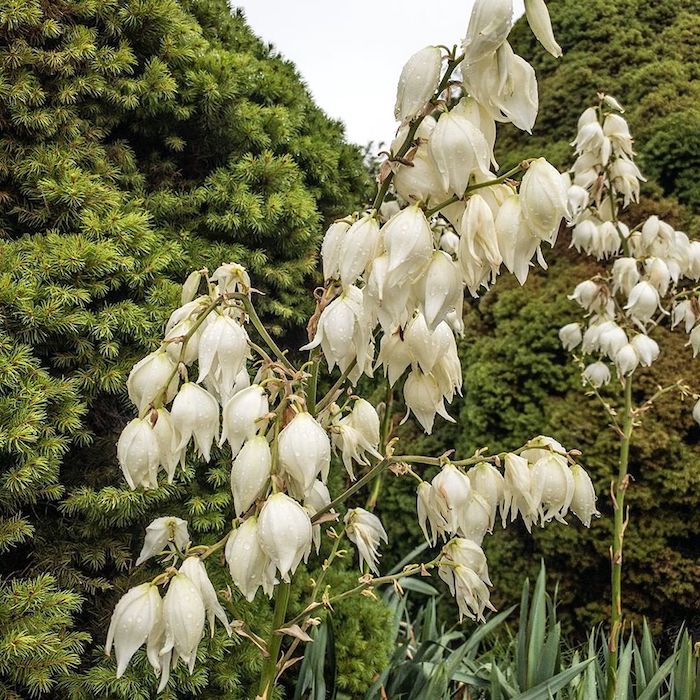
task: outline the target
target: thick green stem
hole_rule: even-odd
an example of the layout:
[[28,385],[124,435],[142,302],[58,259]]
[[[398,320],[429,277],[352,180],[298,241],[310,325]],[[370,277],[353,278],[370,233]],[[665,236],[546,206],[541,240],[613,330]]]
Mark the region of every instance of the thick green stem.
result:
[[633,430],[632,377],[631,375],[625,379],[623,420],[620,447],[618,473],[612,485],[612,499],[614,511],[614,519],[613,542],[611,550],[611,604],[608,669],[607,674],[606,700],[614,700],[616,691],[620,640],[622,625],[622,580],[623,546],[626,523],[624,506],[626,493],[629,483],[628,473],[630,444]]
[[259,694],[263,700],[269,700],[275,681],[277,664],[283,637],[275,632],[283,626],[289,601],[291,585],[282,581],[275,590],[275,607],[273,616],[272,627],[268,644],[268,656],[265,660],[261,674]]
[[[387,379],[383,415],[380,430],[380,449],[386,453],[386,447],[389,441],[391,433],[391,420],[393,404],[393,389]],[[376,505],[381,489],[383,481],[384,473],[380,472],[375,479],[370,495],[366,503],[366,509],[372,511]]]

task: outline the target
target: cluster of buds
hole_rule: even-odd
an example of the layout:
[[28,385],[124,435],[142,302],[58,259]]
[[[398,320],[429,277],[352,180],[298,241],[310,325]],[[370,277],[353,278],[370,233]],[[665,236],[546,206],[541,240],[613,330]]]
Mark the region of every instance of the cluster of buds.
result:
[[[577,137],[572,144],[578,155],[571,172],[562,176],[568,187],[568,220],[572,228],[572,247],[600,260],[612,259],[609,273],[579,283],[570,297],[587,312],[587,327],[572,322],[561,328],[559,336],[565,349],[570,351],[579,347],[583,353],[594,358],[583,370],[583,381],[597,390],[611,380],[611,366],[622,380],[640,367],[649,367],[660,355],[658,343],[648,334],[670,317],[671,327],[682,326],[688,335],[694,356],[700,352],[700,290],[697,285],[700,278],[700,241],[691,241],[687,235],[653,215],[632,230],[620,220],[620,214],[631,202],[638,201],[642,176],[634,161],[633,140],[621,106],[614,98],[600,94],[598,106],[585,109],[579,121]],[[700,416],[700,402],[694,408],[694,416]]]
[[[326,287],[312,340],[305,349],[320,347],[331,369],[337,365],[354,382],[381,366],[393,386],[405,373],[404,396],[407,407],[429,433],[438,414],[450,421],[446,407],[462,389],[462,374],[455,337],[462,333],[462,310],[465,287],[474,297],[495,280],[504,265],[524,285],[534,256],[545,266],[541,251],[542,242],[553,244],[568,209],[566,188],[555,168],[541,158],[525,163],[504,176],[496,177],[494,151],[497,122],[509,122],[530,132],[537,113],[537,87],[533,69],[511,49],[507,39],[513,23],[512,0],[480,0],[475,3],[460,55],[430,45],[409,58],[399,80],[395,112],[400,125],[380,174],[381,194],[373,208],[336,222],[327,230],[321,250]],[[528,21],[543,45],[556,56],[562,54],[553,37],[546,6],[541,0],[527,3]],[[383,334],[375,364],[375,338],[379,327]],[[508,178],[524,171],[521,182]],[[381,201],[389,193],[391,201]]]

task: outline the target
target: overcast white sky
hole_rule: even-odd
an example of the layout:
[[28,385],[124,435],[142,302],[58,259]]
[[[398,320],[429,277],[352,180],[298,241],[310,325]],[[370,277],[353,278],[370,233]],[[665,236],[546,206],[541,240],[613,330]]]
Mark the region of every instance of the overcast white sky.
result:
[[[265,41],[273,43],[279,52],[294,62],[317,102],[330,116],[345,121],[348,139],[362,145],[372,141],[389,141],[394,133],[393,108],[398,78],[403,64],[414,52],[430,44],[452,45],[460,42],[466,30],[473,0],[354,0],[341,2],[328,0],[231,0],[231,4],[243,8],[253,31]],[[515,0],[516,16],[523,14],[523,0]]]

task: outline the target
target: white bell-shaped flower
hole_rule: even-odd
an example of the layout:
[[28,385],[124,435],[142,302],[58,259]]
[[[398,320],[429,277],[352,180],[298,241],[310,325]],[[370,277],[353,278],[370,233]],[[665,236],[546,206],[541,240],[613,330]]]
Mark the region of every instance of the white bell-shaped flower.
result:
[[172,483],[178,463],[184,460],[184,451],[178,449],[180,441],[180,437],[172,419],[170,412],[162,407],[157,410],[154,417],[154,412],[151,413],[150,418],[155,420],[153,427],[154,432],[159,445],[160,452],[159,461],[167,473],[168,483]]
[[472,122],[456,110],[442,113],[429,141],[430,152],[436,164],[443,181],[443,187],[450,193],[462,198],[473,173],[488,172],[491,158],[491,152],[484,136]]
[[476,0],[473,6],[465,38],[463,42],[464,64],[468,66],[496,51],[503,43],[509,34],[513,24],[513,0]]
[[401,285],[406,282],[416,280],[430,262],[433,250],[433,238],[430,226],[423,212],[419,207],[413,205],[404,209],[389,220],[382,229],[383,243],[389,257],[386,283],[390,285]]
[[553,519],[566,524],[564,518],[570,506],[574,491],[574,480],[566,459],[563,455],[551,452],[546,456],[541,458],[532,465],[532,476],[535,486],[536,496],[539,501],[539,512],[542,524]]
[[574,485],[574,491],[570,506],[571,510],[581,521],[587,527],[589,527],[593,516],[598,516],[599,514],[595,504],[597,499],[593,485],[589,476],[585,470],[578,465],[574,465],[571,469]]
[[412,55],[403,68],[398,82],[397,95],[394,111],[395,117],[401,123],[411,120],[422,112],[436,91],[440,80],[442,60],[442,52],[440,48],[435,46],[429,46]]
[[443,548],[442,553],[444,557],[455,563],[466,567],[474,571],[486,585],[492,585],[488,572],[487,559],[480,545],[469,539],[456,537],[449,541]]
[[151,637],[157,634],[157,628],[162,612],[162,601],[156,586],[149,582],[131,589],[121,597],[114,610],[108,631],[105,648],[106,654],[109,656],[114,645],[117,666],[116,678],[120,678],[124,673],[129,662],[138,649]]
[[698,400],[693,407],[692,416],[696,423],[700,424],[700,400]]
[[645,277],[657,290],[662,297],[667,294],[671,281],[671,273],[667,264],[662,258],[656,257],[652,257],[645,260]]
[[508,270],[515,275],[521,285],[525,284],[528,276],[532,258],[539,249],[541,240],[530,232],[529,228],[522,215],[520,199],[519,195],[513,194],[504,200],[495,219],[495,224],[498,248],[503,258],[503,262]]
[[489,592],[487,586],[477,572],[469,567],[459,564],[450,563],[449,565],[439,565],[438,570],[439,576],[448,586],[458,605],[460,621],[465,617],[484,621],[484,613],[485,609],[495,610],[489,599]]
[[185,552],[190,542],[187,525],[187,521],[174,516],[158,517],[147,526],[143,547],[135,565],[137,566],[152,557],[159,555],[168,547],[172,553],[177,550]]
[[619,376],[623,377],[627,376],[635,371],[639,364],[639,357],[635,348],[631,343],[628,343],[619,350],[615,356],[614,360]]
[[410,160],[410,165],[397,163],[393,164],[395,174],[393,183],[397,193],[406,201],[412,203],[422,202],[433,204],[438,204],[447,200],[449,196],[445,188],[436,164],[431,154],[427,143],[422,143],[417,147]]
[[604,307],[607,302],[606,288],[602,285],[592,280],[585,280],[576,286],[573,293],[568,298],[577,302],[587,311],[592,311],[599,310]]
[[643,333],[637,335],[631,340],[631,344],[634,348],[639,358],[640,363],[642,366],[649,367],[658,358],[660,351],[659,347],[655,340]]
[[199,375],[197,381],[201,383],[208,377],[212,378],[224,390],[230,390],[234,385],[238,374],[244,366],[246,360],[249,356],[249,339],[246,331],[238,322],[228,316],[219,315],[207,325],[200,338],[198,351]]
[[179,379],[176,369],[176,365],[165,350],[160,350],[146,356],[132,368],[127,381],[128,394],[130,399],[138,409],[141,414],[153,403],[160,399],[166,404],[171,401],[177,390]]
[[636,165],[633,161],[623,158],[616,158],[610,168],[610,174],[613,186],[615,190],[623,195],[623,206],[627,207],[631,202],[639,202],[640,186],[640,182],[646,181]]
[[289,581],[302,559],[306,560],[310,554],[312,543],[312,525],[307,511],[296,501],[283,493],[276,493],[268,498],[260,513],[258,521],[258,530],[260,545],[278,571],[283,581]]
[[307,350],[320,346],[331,370],[337,364],[343,372],[356,358],[358,373],[350,377],[355,382],[363,371],[371,375],[371,361],[374,347],[372,343],[371,326],[367,317],[363,291],[354,286],[347,286],[341,294],[323,309],[319,318],[316,334],[313,340],[300,349]]
[[545,49],[547,51],[556,58],[562,57],[562,51],[555,39],[548,10],[544,0],[525,0],[525,7],[527,20],[532,32]]
[[567,222],[571,225],[579,222],[580,218],[587,208],[590,201],[590,196],[588,190],[576,184],[567,186]]
[[503,504],[504,492],[504,479],[500,471],[488,462],[482,462],[469,469],[467,473],[472,489],[472,493],[476,493],[488,504],[490,511],[489,525],[488,530],[492,530],[495,520],[497,509]]
[[416,369],[410,372],[404,383],[404,398],[407,408],[412,412],[428,434],[432,432],[436,413],[440,415],[447,420],[454,422],[447,412],[444,403],[444,396],[435,378],[431,374],[426,374]]
[[407,325],[404,331],[404,341],[410,353],[412,363],[418,365],[427,374],[431,372],[439,357],[433,333],[429,329],[424,315],[419,311],[413,317]]
[[467,539],[471,540],[480,545],[486,533],[490,531],[491,525],[491,507],[481,495],[480,495],[473,490],[466,505],[459,514],[459,526],[458,531],[461,536]]
[[[577,135],[575,141],[571,143],[577,154],[581,154],[590,153],[599,156],[605,140],[605,135],[602,127],[598,121],[595,111],[589,107],[581,116],[579,120]],[[594,164],[598,164],[602,165],[601,159],[598,157],[586,163],[586,165]]]
[[440,236],[440,249],[451,256],[456,256],[459,245],[459,237],[453,230],[447,230]]
[[[195,330],[195,325],[199,322],[198,313],[203,311],[205,304],[209,301],[209,297],[203,297],[188,303],[173,312],[166,326],[164,338],[166,345],[166,351],[175,363],[182,362],[189,366],[197,359],[199,340],[204,329],[212,316],[208,316]],[[184,337],[191,333],[189,337],[183,351]],[[198,279],[202,276],[196,272]]]
[[238,454],[245,440],[255,437],[260,426],[259,421],[269,414],[269,403],[268,396],[264,388],[258,384],[254,384],[233,395],[224,406],[222,416],[222,431],[219,446],[228,441],[234,457]]
[[611,113],[606,116],[603,125],[603,130],[605,135],[610,138],[614,150],[630,158],[634,157],[633,144],[633,140],[630,133],[628,124],[624,118],[618,114]]
[[307,412],[300,412],[284,427],[279,436],[278,443],[278,457],[280,466],[284,473],[290,476],[305,496],[309,493],[317,476],[321,474],[321,479],[325,482],[330,467],[331,447],[328,435],[318,422]]
[[370,402],[362,398],[355,399],[350,416],[350,419],[354,427],[361,433],[363,437],[374,449],[378,449],[380,440],[380,420],[376,409]]
[[362,508],[355,508],[349,510],[345,516],[344,521],[348,538],[357,546],[361,571],[364,563],[375,574],[379,574],[378,565],[379,555],[378,551],[381,541],[388,542],[388,537],[378,517]]
[[436,505],[450,532],[457,532],[460,526],[460,520],[462,512],[467,507],[471,495],[471,482],[467,476],[452,464],[446,464],[431,482],[432,496]]
[[410,365],[412,361],[412,354],[407,344],[402,336],[402,332],[396,331],[384,334],[380,342],[380,349],[377,360],[378,366],[383,366],[385,375],[389,380],[392,387]]
[[616,356],[617,352],[628,343],[628,338],[626,332],[618,325],[613,321],[606,321],[599,325],[597,342],[598,348],[612,359]]
[[163,601],[163,618],[165,625],[165,639],[163,647],[160,652],[161,657],[174,654],[175,659],[182,659],[192,673],[196,660],[196,653],[198,645],[204,634],[204,629],[206,613],[204,603],[198,588],[186,574],[178,573],[170,581],[168,589]]
[[552,242],[555,238],[562,220],[566,217],[568,208],[567,191],[558,171],[542,157],[531,162],[523,178],[520,190],[520,198],[523,216],[531,231],[543,240]]
[[423,481],[419,485],[417,491],[417,516],[419,524],[428,543],[434,547],[439,536],[444,538],[445,533],[448,529],[448,525],[442,514],[438,503],[434,497],[432,486],[428,483]]
[[698,320],[698,315],[696,315],[696,309],[700,310],[700,305],[696,302],[694,305],[693,300],[687,299],[676,303],[672,310],[672,329],[682,323],[686,333],[690,333]]
[[184,383],[174,400],[171,410],[173,423],[180,436],[180,442],[178,449],[186,449],[190,439],[194,437],[194,443],[198,453],[205,461],[209,462],[212,443],[218,438],[219,430],[219,404],[211,394],[198,385],[192,382]]
[[251,287],[251,280],[245,268],[241,265],[237,263],[224,263],[218,267],[210,277],[210,281],[217,283],[218,291],[220,295],[231,293],[242,293],[249,294]]
[[470,197],[460,223],[460,243],[458,260],[464,280],[473,294],[483,282],[483,273],[476,273],[472,263],[477,263],[477,269],[484,269],[487,277],[497,274],[503,259],[498,248],[498,240],[492,211],[482,196],[477,194]]
[[140,486],[146,489],[158,487],[157,478],[158,468],[161,462],[161,449],[151,421],[148,417],[143,419],[134,419],[128,423],[120,435],[117,445],[117,458],[125,478],[130,488],[134,489]]
[[597,361],[586,366],[583,372],[582,376],[585,382],[587,382],[597,389],[609,383],[611,378],[610,368],[603,361]]
[[632,318],[642,324],[649,322],[660,307],[660,298],[658,290],[648,281],[644,280],[635,285],[629,294],[628,301],[624,308]]
[[181,295],[181,303],[184,305],[192,301],[196,297],[202,278],[200,271],[195,271],[189,274],[183,285]]
[[180,573],[186,575],[197,589],[204,605],[210,628],[210,633],[212,637],[214,633],[214,624],[215,618],[220,620],[229,635],[231,634],[231,628],[224,610],[218,599],[218,597],[213,585],[210,580],[203,562],[198,556],[187,557],[179,569]]
[[444,320],[450,311],[457,310],[461,313],[463,302],[463,287],[460,272],[458,267],[447,253],[440,251],[435,251],[426,270],[420,279],[417,286],[419,300],[428,328],[433,331],[436,326]]
[[231,473],[231,487],[236,515],[240,516],[248,511],[253,504],[264,492],[270,480],[272,459],[269,443],[264,436],[257,436],[247,440],[233,462]]
[[341,250],[344,237],[350,227],[349,223],[345,221],[339,221],[333,223],[326,232],[321,247],[321,255],[324,280],[339,279],[340,277]]
[[269,559],[261,547],[258,532],[258,517],[250,516],[240,526],[231,532],[226,544],[224,554],[233,581],[248,602],[252,602],[258,589],[262,586],[265,593],[271,598],[274,589],[275,579],[269,575]]
[[582,335],[581,328],[579,323],[569,323],[561,328],[559,331],[559,338],[565,350],[570,351],[577,347],[582,342]]
[[520,514],[529,532],[536,516],[539,503],[535,492],[531,470],[527,459],[521,456],[508,453],[505,457],[504,486],[504,498],[502,512],[502,519],[504,528],[509,514],[512,522]]
[[344,288],[355,284],[359,277],[363,275],[376,255],[379,241],[379,223],[374,213],[369,213],[357,220],[342,237],[340,244],[339,260],[340,278]]
[[624,257],[614,260],[612,271],[613,283],[613,292],[622,291],[627,297],[640,280],[640,275],[636,259],[632,257]]
[[372,263],[366,286],[362,290],[364,302],[365,320],[368,328],[373,328],[378,320],[384,332],[389,332],[394,328],[405,324],[409,315],[413,310],[413,304],[409,304],[413,285],[408,280],[400,285],[387,284],[389,257],[386,253],[376,257]]

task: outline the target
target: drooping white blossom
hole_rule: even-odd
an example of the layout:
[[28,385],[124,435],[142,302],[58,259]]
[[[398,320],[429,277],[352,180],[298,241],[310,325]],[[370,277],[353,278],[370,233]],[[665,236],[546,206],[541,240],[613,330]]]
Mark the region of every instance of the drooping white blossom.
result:
[[127,388],[130,399],[142,414],[151,404],[161,397],[163,403],[169,403],[177,390],[179,379],[176,371],[176,365],[165,350],[160,350],[148,355],[137,363],[132,369],[127,380]]
[[533,33],[538,40],[547,51],[556,58],[562,57],[562,52],[561,48],[555,39],[548,10],[544,0],[525,0],[525,6],[527,21]]
[[294,484],[300,489],[300,495],[304,497],[309,493],[316,478],[320,475],[325,483],[330,466],[331,452],[330,440],[327,433],[313,416],[305,411],[297,414],[291,420],[281,431],[278,440],[278,455],[280,466],[283,472],[294,480]]
[[229,635],[231,634],[231,627],[225,612],[219,600],[213,585],[210,580],[203,562],[198,556],[191,556],[186,559],[179,568],[180,573],[186,575],[198,591],[205,608],[207,619],[209,623],[211,637],[214,633],[214,623],[216,617],[221,622]]
[[357,546],[361,570],[364,564],[374,573],[378,574],[379,547],[382,541],[388,542],[388,536],[378,517],[362,508],[349,509],[344,519],[348,538]]
[[231,473],[231,487],[236,515],[240,516],[248,511],[258,498],[262,496],[269,482],[271,474],[272,457],[269,443],[264,436],[257,436],[247,440],[233,462]]
[[253,601],[258,588],[263,587],[264,592],[271,598],[276,580],[270,571],[270,560],[261,547],[258,531],[258,517],[250,516],[239,527],[232,531],[227,541],[224,554],[234,583],[249,602]]
[[245,440],[255,437],[260,427],[260,420],[269,414],[269,401],[268,396],[264,388],[258,384],[254,384],[234,394],[224,405],[222,415],[222,430],[219,445],[223,445],[226,440],[229,444],[234,457],[238,454]]
[[187,381],[180,389],[172,404],[171,413],[173,423],[180,436],[180,442],[178,449],[186,449],[190,439],[194,439],[194,443],[198,453],[208,462],[210,458],[211,444],[218,439],[219,429],[219,404],[211,394],[197,384]]
[[571,469],[574,482],[574,491],[571,503],[571,510],[581,521],[586,527],[590,526],[592,516],[597,516],[599,513],[595,505],[596,501],[596,497],[594,488],[590,478],[586,471],[580,465],[573,465]]
[[412,55],[402,69],[398,84],[396,103],[394,110],[395,118],[402,123],[411,120],[423,111],[437,89],[440,78],[442,59],[442,53],[440,48],[435,46],[428,46]]
[[143,547],[135,564],[137,566],[152,557],[157,556],[167,548],[172,552],[178,551],[185,552],[190,541],[186,520],[173,516],[158,517],[147,526]]

